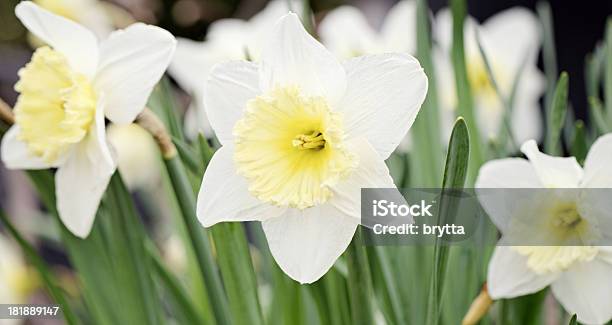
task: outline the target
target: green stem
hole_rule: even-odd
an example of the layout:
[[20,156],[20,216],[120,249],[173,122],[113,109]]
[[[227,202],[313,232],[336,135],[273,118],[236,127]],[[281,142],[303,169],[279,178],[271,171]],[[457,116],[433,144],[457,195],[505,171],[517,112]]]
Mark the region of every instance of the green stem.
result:
[[178,156],[175,155],[164,160],[165,165],[167,169],[181,213],[181,215],[193,247],[199,267],[203,277],[207,290],[211,296],[210,300],[217,323],[221,325],[230,324],[230,316],[227,300],[215,262],[211,252],[212,250],[206,231],[198,222],[195,212],[196,202],[192,187],[189,181],[185,170]]
[[359,226],[352,241],[349,246],[346,252],[348,273],[349,278],[348,285],[353,324],[361,324],[365,325],[374,324],[374,317],[372,307],[372,300],[373,294],[371,278],[366,249],[363,243],[363,235],[362,230]]

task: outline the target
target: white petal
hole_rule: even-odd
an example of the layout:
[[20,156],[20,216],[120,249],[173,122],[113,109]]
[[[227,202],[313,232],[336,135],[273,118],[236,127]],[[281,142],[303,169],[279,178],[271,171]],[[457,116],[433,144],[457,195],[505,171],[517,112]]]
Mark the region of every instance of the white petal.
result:
[[98,60],[98,46],[96,37],[92,32],[80,25],[72,21],[43,9],[30,1],[23,1],[18,4],[15,9],[16,16],[18,17],[27,29],[56,50],[65,55],[72,68],[90,77],[94,76]]
[[521,151],[526,155],[533,166],[538,176],[544,187],[557,188],[573,188],[578,186],[583,176],[583,170],[574,157],[556,157],[550,156],[539,151],[537,144],[534,140],[530,140],[521,145]]
[[76,146],[67,160],[58,170],[55,176],[56,182],[56,188],[57,208],[61,219],[65,226],[75,235],[81,238],[87,237],[92,228],[98,207],[110,179],[116,168],[116,164],[112,157],[106,139],[102,105],[98,106],[94,125],[84,140]]
[[366,18],[360,10],[351,6],[340,6],[327,14],[320,24],[318,30],[322,41],[328,49],[341,58],[348,58],[362,54],[374,54],[375,50],[375,45],[376,33],[369,24]]
[[575,265],[566,272],[556,281],[552,285],[552,292],[566,310],[571,314],[577,314],[577,318],[581,323],[592,324],[602,324],[606,323],[612,319],[612,282],[610,278],[612,274],[612,265],[597,258],[592,261]]
[[332,106],[338,102],[346,90],[346,78],[344,69],[337,59],[305,30],[296,14],[290,13],[281,18],[276,24],[263,49],[260,68],[260,88],[265,92],[276,87],[291,86],[298,86],[306,96],[324,96]]
[[533,194],[531,191],[520,190],[526,188],[540,188],[542,185],[532,165],[527,160],[520,158],[507,158],[505,159],[493,160],[486,163],[481,167],[475,185],[476,191],[480,203],[498,229],[503,233],[508,229],[508,225],[516,209],[516,202],[519,198]]
[[248,184],[245,178],[236,173],[233,157],[234,151],[233,146],[227,145],[217,150],[210,162],[205,172],[198,196],[196,213],[200,222],[204,227],[209,227],[219,222],[228,221],[261,221],[281,215],[286,209],[270,205],[253,197],[248,190]]
[[590,149],[584,164],[584,178],[582,183],[582,187],[603,188],[607,188],[612,187],[612,134],[607,134],[598,138],[593,144]]
[[552,283],[557,278],[558,274],[553,274],[539,275],[529,269],[527,265],[527,258],[516,252],[512,247],[506,246],[497,246],[489,263],[487,284],[489,293],[493,299],[512,298],[537,292]]
[[203,42],[198,42],[188,39],[178,38],[177,43],[176,50],[168,70],[182,88],[194,95],[201,94],[210,71],[216,62],[210,58],[207,44]]
[[45,169],[58,166],[55,164],[48,163],[39,157],[32,155],[28,149],[26,144],[18,139],[17,136],[20,132],[19,126],[14,125],[6,132],[2,139],[1,150],[1,159],[7,169]]
[[543,135],[543,119],[539,104],[539,100],[546,88],[545,87],[546,82],[543,74],[536,68],[534,63],[534,67],[525,67],[525,70],[520,77],[519,84],[516,93],[515,101],[512,113],[512,118],[511,123],[514,139],[516,143],[523,143],[530,139],[541,140]]
[[266,220],[262,224],[273,257],[282,270],[293,279],[301,283],[311,283],[323,276],[346,249],[351,241],[358,224],[358,221],[336,209],[331,204],[324,204],[303,210],[293,209],[288,209],[286,213],[279,217]]
[[259,77],[256,65],[250,62],[242,61],[233,61],[222,63],[215,66],[206,85],[206,91],[207,95],[204,99],[207,116],[211,126],[220,142],[225,145],[233,143],[233,131],[234,125],[242,116],[243,111],[246,107],[246,102],[260,94],[259,85]]
[[502,62],[507,70],[512,73],[512,80],[515,74],[519,69],[521,64],[526,57],[530,56],[529,62],[535,66],[538,52],[541,41],[541,37],[540,24],[535,14],[525,8],[515,7],[501,12],[487,19],[480,29],[481,35],[481,40],[489,57],[495,58]]
[[384,160],[395,150],[404,137],[414,121],[426,96],[428,84],[427,78],[422,68],[417,60],[408,54],[379,54],[359,57],[346,62],[345,67],[347,74],[347,92],[338,108],[343,113],[345,121],[345,129],[349,138],[364,136]]
[[96,91],[105,95],[107,106],[105,114],[112,122],[122,124],[131,123],[143,109],[154,87],[160,79],[170,62],[177,42],[170,33],[159,27],[137,23],[123,30],[114,31],[108,39],[100,44],[100,61],[96,75],[95,83]]
[[359,163],[357,169],[350,174],[347,178],[342,180],[332,188],[333,195],[329,203],[347,215],[359,220],[361,216],[361,188],[382,188],[387,189],[392,188],[396,188],[387,166],[384,161],[369,143],[363,138],[358,138],[348,144],[348,149],[353,153],[357,155]]
[[383,25],[381,29],[381,34],[383,35],[385,43],[385,52],[402,52],[412,54],[416,54],[416,1],[412,0],[402,0],[392,7],[386,17]]

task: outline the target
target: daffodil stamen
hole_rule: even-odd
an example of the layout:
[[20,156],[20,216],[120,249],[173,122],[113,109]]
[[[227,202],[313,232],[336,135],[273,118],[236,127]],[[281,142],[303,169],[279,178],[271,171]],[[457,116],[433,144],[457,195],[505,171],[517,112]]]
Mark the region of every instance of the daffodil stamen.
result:
[[357,161],[345,148],[343,143],[344,133],[339,113],[332,111],[323,98],[306,96],[295,86],[275,89],[248,102],[244,117],[234,126],[235,144],[235,152],[234,157],[238,170],[249,182],[249,191],[260,200],[281,206],[287,206],[303,209],[326,202],[332,194],[329,186],[335,184],[339,178],[350,172]]
[[31,153],[50,163],[54,162],[74,144],[78,143],[85,137],[93,122],[96,105],[96,97],[92,86],[87,77],[71,69],[66,58],[58,52],[48,47],[41,47],[33,54],[31,62],[19,71],[20,80],[14,87],[20,94],[14,109],[15,115],[15,120],[21,131],[17,138],[26,143]]
[[301,134],[297,136],[292,142],[293,146],[301,149],[308,150],[306,149],[320,150],[325,147],[325,139],[322,133],[317,131],[313,131],[310,135]]

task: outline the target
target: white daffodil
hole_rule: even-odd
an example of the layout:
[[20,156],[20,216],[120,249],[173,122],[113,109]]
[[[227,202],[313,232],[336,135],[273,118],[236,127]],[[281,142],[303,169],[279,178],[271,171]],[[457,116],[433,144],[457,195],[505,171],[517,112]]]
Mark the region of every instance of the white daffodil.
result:
[[108,139],[116,155],[116,159],[118,168],[127,187],[133,190],[138,189],[156,188],[160,181],[161,166],[160,165],[160,153],[157,145],[151,134],[137,124],[127,124],[123,125],[115,124],[111,124],[107,129],[107,133]]
[[[599,138],[591,147],[583,168],[579,165],[574,157],[565,158],[549,156],[540,152],[534,140],[527,141],[521,149],[528,159],[510,158],[490,161],[481,168],[476,184],[478,191],[482,194],[481,203],[502,234],[502,241],[518,234],[516,227],[529,233],[530,238],[547,240],[541,246],[497,246],[490,262],[487,281],[489,293],[493,299],[511,298],[536,292],[550,285],[555,296],[568,312],[577,314],[580,322],[591,324],[603,324],[612,319],[612,247],[591,245],[595,243],[609,242],[612,228],[611,207],[607,188],[612,188],[612,173],[609,167],[612,162],[612,133]],[[546,199],[527,209],[513,196],[532,196],[542,192],[547,193]],[[500,201],[485,199],[486,189],[506,189],[507,196]],[[533,241],[509,238],[505,244],[512,245],[530,245]],[[550,242],[570,245],[558,246],[545,246]],[[521,209],[522,218],[513,213],[517,208]],[[531,227],[522,226],[527,219],[531,220]],[[579,241],[582,246],[571,246]],[[537,191],[532,188],[549,188]],[[561,195],[550,196],[553,192]],[[513,192],[508,189],[521,189]]]
[[259,63],[236,61],[219,64],[213,69],[207,85],[206,109],[212,126],[222,146],[215,154],[207,168],[198,197],[197,216],[205,228],[223,221],[261,221],[273,256],[285,273],[301,283],[310,283],[320,278],[348,246],[360,221],[360,188],[380,188],[395,187],[384,162],[406,134],[417,114],[427,92],[427,79],[418,61],[407,54],[387,54],[358,57],[341,65],[337,59],[305,31],[296,14],[290,12],[279,20],[270,34]]
[[[465,21],[464,34],[465,53],[470,86],[475,102],[475,112],[479,128],[483,137],[490,139],[496,139],[503,130],[502,120],[505,110],[489,80],[487,72],[477,44],[477,34],[481,43],[501,92],[506,98],[511,93],[515,79],[524,63],[524,67],[518,83],[510,120],[511,130],[516,143],[522,143],[529,139],[540,139],[542,131],[542,120],[538,102],[545,88],[545,82],[542,74],[537,68],[537,56],[541,42],[539,24],[536,17],[527,9],[514,8],[502,12],[490,18],[481,25],[469,16]],[[443,124],[450,127],[455,119],[456,97],[455,84],[450,57],[452,38],[452,18],[449,10],[444,10],[437,14],[434,30],[435,36],[441,48],[434,56],[437,79],[442,107]]]
[[380,29],[374,29],[360,10],[351,6],[341,6],[329,12],[321,22],[318,30],[322,41],[328,49],[339,57],[344,59],[366,54],[375,54],[396,52],[413,54],[416,50],[416,0],[404,0],[399,2],[390,9]]
[[17,16],[28,29],[48,45],[36,50],[31,60],[19,73],[20,79],[14,88],[20,93],[14,108],[15,124],[7,132],[2,140],[1,150],[3,163],[10,169],[35,169],[58,168],[55,175],[57,207],[61,219],[69,230],[79,237],[86,237],[90,232],[98,205],[116,166],[107,143],[104,118],[119,124],[131,123],[142,110],[152,90],[169,63],[175,46],[175,39],[170,33],[158,27],[139,24],[112,33],[109,38],[99,43],[92,32],[69,20],[46,11],[29,1],[19,3],[15,11]]
[[112,20],[101,1],[97,0],[33,0],[34,3],[47,10],[55,14],[71,20],[80,24],[86,27],[95,33],[99,37],[104,38],[114,30]]
[[[211,24],[204,42],[200,42],[187,39],[179,38],[176,51],[169,70],[180,86],[192,95],[192,103],[185,116],[185,125],[186,133],[193,138],[200,131],[210,137],[212,133],[205,111],[203,98],[205,85],[211,70],[214,65],[221,62],[248,58],[255,61],[260,57],[263,37],[268,34],[273,27],[274,22],[289,11],[288,1],[284,0],[273,0],[264,9],[247,21],[233,18],[219,20]],[[292,7],[299,9],[302,4],[298,1],[292,1]]]

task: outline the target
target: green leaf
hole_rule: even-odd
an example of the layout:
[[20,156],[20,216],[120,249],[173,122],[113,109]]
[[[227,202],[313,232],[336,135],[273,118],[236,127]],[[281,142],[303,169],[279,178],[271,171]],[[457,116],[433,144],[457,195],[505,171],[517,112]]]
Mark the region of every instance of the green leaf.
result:
[[154,248],[152,243],[149,242],[148,248],[148,252],[153,262],[153,267],[156,275],[162,285],[168,293],[171,304],[174,308],[177,319],[187,324],[204,324],[206,323],[200,316],[194,303],[180,282],[164,265]]
[[161,310],[148,269],[148,260],[143,248],[144,232],[126,189],[117,172],[111,179],[109,186],[96,215],[96,219],[90,235],[85,239],[81,239],[71,234],[61,222],[56,209],[53,174],[49,170],[27,171],[37,189],[46,208],[54,215],[71,262],[75,269],[82,285],[86,304],[96,324],[138,323],[155,324],[162,324]]
[[259,301],[257,283],[247,241],[242,223],[221,223],[216,225],[211,228],[211,233],[214,240],[219,265],[224,285],[228,295],[229,304],[231,313],[236,324],[249,324],[258,325],[264,323]]
[[600,100],[596,97],[589,97],[589,110],[591,118],[600,134],[604,134],[610,132],[611,128],[606,121],[605,114],[603,110],[603,105]]
[[[470,144],[468,127],[463,119],[459,118],[455,123],[451,135],[445,167],[442,185],[443,190],[450,189],[462,189],[465,183],[467,175],[470,152]],[[444,287],[444,278],[446,274],[449,248],[447,245],[442,244],[440,238],[436,237],[434,248],[433,266],[434,270],[430,286],[430,294],[427,313],[427,324],[438,324],[440,316],[440,304]],[[452,196],[442,193],[439,204],[437,225],[452,224],[454,221],[457,201]]]
[[545,106],[547,115],[549,114],[556,83],[558,76],[557,63],[554,34],[553,21],[550,5],[547,1],[543,1],[538,3],[537,4],[536,9],[542,25],[543,41],[543,48],[542,50],[544,69],[547,81],[547,88],[545,96]]
[[561,133],[564,123],[568,105],[568,97],[569,77],[566,72],[562,72],[557,83],[557,86],[554,93],[550,114],[547,118],[547,129],[545,147],[546,152],[552,155],[558,155],[561,149],[560,140]]
[[577,315],[575,313],[571,318],[569,324],[570,325],[578,325],[577,319]]
[[175,196],[180,208],[182,220],[189,235],[206,288],[210,296],[210,300],[215,318],[218,324],[223,325],[231,323],[229,309],[226,297],[212,253],[212,251],[206,230],[199,223],[195,214],[196,204],[195,196],[185,170],[178,156],[163,160],[167,170],[173,187]]
[[410,162],[414,169],[420,172],[411,174],[411,182],[413,186],[434,186],[439,183],[442,169],[442,148],[440,126],[440,118],[437,88],[431,50],[432,46],[428,7],[425,0],[417,0],[417,17],[416,21],[417,35],[417,56],[428,78],[428,92],[424,102],[410,131],[412,135],[413,147],[410,157]]
[[0,212],[0,220],[15,239],[25,254],[29,262],[36,268],[45,284],[47,290],[52,299],[60,306],[63,316],[67,324],[79,324],[78,320],[67,301],[62,290],[57,285],[58,282],[47,264],[37,252],[32,245],[30,245],[9,220],[2,210]]
[[604,86],[604,95],[606,116],[608,117],[608,124],[612,124],[612,18],[608,18],[606,32],[606,54],[605,63]]
[[183,132],[182,123],[180,123],[178,115],[179,111],[175,102],[174,93],[173,93],[171,84],[168,78],[164,77],[155,88],[149,99],[148,103],[149,109],[150,107],[162,121],[172,137],[183,141],[185,140]]
[[571,155],[575,157],[581,165],[583,163],[588,151],[588,146],[586,138],[586,132],[584,124],[582,120],[577,120],[574,125],[574,130],[572,139],[571,150]]
[[470,147],[470,162],[468,167],[467,178],[468,184],[473,184],[475,180],[479,168],[483,161],[482,146],[474,108],[474,102],[471,92],[466,63],[465,55],[463,30],[466,13],[466,5],[465,0],[451,0],[451,8],[453,20],[452,60],[455,74],[455,85],[457,90],[458,102],[458,114],[464,118],[469,133]]
[[201,173],[202,169],[196,155],[188,144],[181,140],[173,137],[172,141],[177,149],[180,158],[185,165],[192,173],[197,174]]
[[366,249],[363,242],[363,235],[361,226],[359,226],[345,254],[347,260],[348,274],[348,284],[349,298],[352,315],[352,324],[362,325],[367,325],[374,324],[374,315],[372,305],[373,292],[371,278]]

